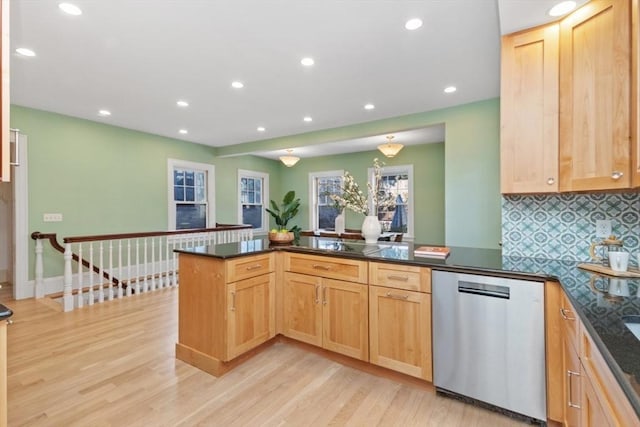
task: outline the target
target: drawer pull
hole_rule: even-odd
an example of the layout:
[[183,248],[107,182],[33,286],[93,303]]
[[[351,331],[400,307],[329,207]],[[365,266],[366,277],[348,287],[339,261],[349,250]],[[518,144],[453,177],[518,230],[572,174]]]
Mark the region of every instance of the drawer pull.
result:
[[406,282],[410,279],[406,276],[388,275],[386,279],[393,280]]
[[390,292],[387,292],[385,296],[393,299],[406,300],[409,298],[409,295],[406,295],[394,294]]
[[249,271],[256,270],[262,268],[262,266],[261,264],[257,264],[252,266],[246,267],[246,270]]
[[319,304],[320,303],[319,296],[319,291],[320,287],[321,286],[317,285],[315,287],[315,304]]
[[318,264],[313,264],[312,266],[313,268],[318,270],[329,271],[331,268],[327,266]]
[[613,171],[611,175],[611,178],[614,180],[619,180],[624,174],[623,172],[619,171]]
[[580,377],[580,373],[575,371],[567,370],[568,384],[568,406],[572,408],[581,409],[581,406],[572,402],[572,376],[576,376]]
[[571,320],[571,321],[575,320],[575,317],[568,316],[566,313],[571,311],[564,309],[566,308],[561,308],[560,311],[563,318],[563,319],[567,320]]

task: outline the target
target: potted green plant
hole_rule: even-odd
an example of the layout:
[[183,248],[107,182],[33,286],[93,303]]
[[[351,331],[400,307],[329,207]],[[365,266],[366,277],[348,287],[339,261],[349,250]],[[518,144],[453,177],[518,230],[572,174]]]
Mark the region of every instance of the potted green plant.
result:
[[285,194],[282,202],[279,206],[274,200],[270,200],[271,209],[266,208],[266,211],[274,218],[277,228],[273,229],[269,232],[269,241],[276,243],[289,243],[298,238],[299,236],[300,227],[296,225],[290,228],[287,228],[288,223],[292,218],[296,216],[299,210],[300,203],[300,199],[295,197],[295,191],[291,190]]

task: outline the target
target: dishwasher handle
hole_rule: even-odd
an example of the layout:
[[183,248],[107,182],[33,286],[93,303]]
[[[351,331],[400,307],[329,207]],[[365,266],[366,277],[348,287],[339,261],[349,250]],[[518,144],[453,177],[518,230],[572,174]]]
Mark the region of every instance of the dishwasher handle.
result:
[[493,285],[466,281],[458,281],[458,292],[498,298],[506,299],[510,299],[510,288],[506,286]]

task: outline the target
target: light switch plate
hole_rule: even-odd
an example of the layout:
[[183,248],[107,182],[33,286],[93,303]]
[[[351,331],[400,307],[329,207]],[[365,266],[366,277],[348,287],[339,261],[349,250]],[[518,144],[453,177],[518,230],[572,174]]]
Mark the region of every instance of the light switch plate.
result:
[[611,220],[596,220],[596,237],[599,238],[608,238],[612,233],[612,229]]
[[46,222],[59,222],[63,221],[63,215],[60,213],[44,213],[43,216],[43,221]]

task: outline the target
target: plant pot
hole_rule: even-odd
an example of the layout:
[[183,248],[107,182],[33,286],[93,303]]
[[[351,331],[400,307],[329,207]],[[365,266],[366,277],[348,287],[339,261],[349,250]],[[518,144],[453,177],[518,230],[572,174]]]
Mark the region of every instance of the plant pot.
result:
[[293,232],[269,232],[268,237],[271,243],[274,244],[287,244],[292,242],[295,238],[295,236]]
[[376,244],[381,234],[381,227],[377,215],[369,215],[371,216],[366,216],[363,222],[361,232],[362,235],[365,239],[366,244]]
[[336,216],[334,224],[335,233],[339,235],[344,233],[345,231],[345,213],[341,213]]

